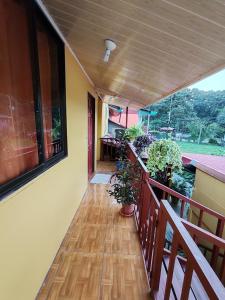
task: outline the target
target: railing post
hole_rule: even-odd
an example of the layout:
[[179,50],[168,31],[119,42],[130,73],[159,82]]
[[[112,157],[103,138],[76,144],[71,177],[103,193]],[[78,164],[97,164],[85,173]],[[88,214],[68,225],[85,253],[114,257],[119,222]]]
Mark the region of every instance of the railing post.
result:
[[219,277],[223,284],[224,284],[225,280],[225,251],[224,249],[224,254],[223,259],[221,265]]
[[182,290],[180,299],[184,300],[188,300],[189,298],[189,294],[191,285],[193,270],[193,266],[190,260],[188,260],[187,263],[185,273],[185,277],[184,275]]
[[156,236],[155,247],[153,256],[153,260],[152,277],[150,283],[152,290],[158,290],[159,288],[159,284],[161,272],[161,266],[163,262],[164,240],[165,241],[166,222],[166,218],[164,217],[162,207],[160,207],[159,212],[159,214],[157,222],[158,225],[156,231]]
[[198,227],[201,227],[203,218],[203,214],[204,212],[201,208],[200,210],[198,222]]
[[[213,248],[211,261],[211,265],[214,270],[216,267],[219,251],[219,247],[214,245]],[[221,237],[222,237],[224,226],[224,221],[223,221],[220,219],[219,219],[217,224],[216,235],[216,236]]]
[[170,299],[170,295],[171,291],[172,283],[174,269],[175,261],[177,253],[178,245],[178,238],[176,234],[174,234],[172,242],[171,254],[170,256],[168,269],[166,285],[164,298],[165,300],[169,300]]
[[185,203],[182,199],[181,202],[181,204],[180,217],[183,218],[184,211]]
[[147,269],[148,272],[151,272],[152,262],[154,253],[153,248],[154,250],[154,241],[156,229],[157,215],[157,210],[153,208],[153,203],[151,203],[152,215],[150,216],[149,223],[148,241],[148,244],[146,250]]
[[[205,212],[201,209],[199,213],[198,224],[197,223],[198,227],[202,228],[201,227],[203,218],[203,213]],[[193,235],[193,239],[198,246],[198,239],[196,235]]]
[[145,193],[146,188],[146,184],[145,183],[141,185],[142,195],[140,204],[139,219],[139,225],[138,229],[139,235],[141,242],[142,246],[143,245],[144,239],[144,228],[145,222],[147,215],[147,206],[146,191]]
[[138,204],[138,231],[140,238],[141,236],[142,226],[143,212],[143,208],[145,200],[145,175],[142,171],[141,174],[141,179],[140,188]]

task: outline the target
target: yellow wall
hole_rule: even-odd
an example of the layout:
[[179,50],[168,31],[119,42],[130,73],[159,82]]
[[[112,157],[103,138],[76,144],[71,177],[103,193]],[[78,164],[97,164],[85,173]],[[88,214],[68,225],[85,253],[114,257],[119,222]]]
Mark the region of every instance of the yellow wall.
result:
[[99,99],[97,107],[98,105],[97,127],[97,160],[100,160],[101,141],[100,138],[104,136],[104,135],[108,133],[108,116],[109,118],[108,109],[108,104],[101,102],[103,101]]
[[108,126],[109,110],[108,105],[107,103],[103,103],[102,108],[102,136],[105,136],[103,135],[108,134]]
[[78,206],[86,190],[88,181],[87,168],[87,93],[88,91],[95,95],[92,89],[75,60],[66,48],[66,79],[67,113],[68,157],[60,162],[13,194],[9,196],[0,203],[0,299],[5,300],[30,300],[34,299],[41,285],[64,236]]
[[[198,169],[197,169],[196,173],[195,186],[193,194],[193,199],[214,210],[225,215],[225,183],[224,183],[213,177],[205,173]],[[211,230],[215,231],[215,227],[216,225],[210,217],[205,217],[204,220],[205,224],[207,224]]]

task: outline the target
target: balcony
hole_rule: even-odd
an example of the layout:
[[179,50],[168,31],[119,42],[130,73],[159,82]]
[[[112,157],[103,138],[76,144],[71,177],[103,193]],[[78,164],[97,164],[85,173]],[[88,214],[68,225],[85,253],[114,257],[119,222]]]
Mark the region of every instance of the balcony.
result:
[[[88,190],[71,224],[53,263],[37,298],[37,300],[50,299],[119,299],[134,299],[138,300],[149,299],[149,288],[144,266],[139,242],[134,219],[121,217],[118,212],[120,207],[115,202],[114,204],[106,191],[109,186],[100,184],[89,184]],[[105,173],[114,170],[114,163],[106,162],[99,162],[97,171]]]
[[[225,242],[222,237],[224,227],[225,217],[194,201],[164,186],[150,178],[145,166],[135,153],[132,147],[129,147],[129,159],[140,164],[142,179],[139,202],[136,207],[134,218],[124,218],[119,215],[119,206],[109,198],[107,191],[108,185],[90,183],[88,190],[72,222],[39,293],[37,299],[149,299],[218,299],[225,299],[225,290],[222,283],[225,278],[225,257],[221,250],[225,251]],[[204,214],[216,219],[217,225],[215,234],[204,229],[206,225],[203,221]],[[114,171],[114,162],[103,161],[98,163],[97,173],[110,173]],[[178,216],[174,211],[167,200],[170,195],[180,200],[180,210]],[[191,214],[186,219],[184,212],[188,204],[190,211],[195,211],[196,224],[191,223]],[[162,193],[162,199],[158,200],[153,189],[159,188]],[[168,229],[172,238],[168,239]],[[211,244],[211,247],[203,246]]]
[[[134,219],[124,219],[118,215],[119,207],[108,198],[106,185],[91,185],[88,181],[96,170],[96,161],[100,159],[100,138],[107,134],[108,105],[122,106],[126,112],[141,109],[225,67],[225,6],[222,1],[168,0],[149,1],[57,0],[9,0],[0,2],[1,22],[0,38],[1,42],[0,137],[0,221],[1,250],[0,263],[0,300],[34,300],[44,280],[37,299],[129,299],[170,298],[225,299],[223,283],[225,278],[224,216],[151,180],[143,164],[130,148],[130,159],[140,163],[143,181]],[[106,51],[104,39],[113,39],[117,45],[108,62],[102,60]],[[178,217],[168,204],[169,194],[179,199],[180,209]],[[98,172],[112,172],[112,163],[104,162],[99,165]],[[112,144],[107,155],[113,158],[116,145]],[[163,196],[158,200],[154,192],[157,187]],[[190,207],[190,216],[184,218],[186,207]],[[172,239],[165,237],[169,226]],[[206,218],[214,225],[207,228]]]

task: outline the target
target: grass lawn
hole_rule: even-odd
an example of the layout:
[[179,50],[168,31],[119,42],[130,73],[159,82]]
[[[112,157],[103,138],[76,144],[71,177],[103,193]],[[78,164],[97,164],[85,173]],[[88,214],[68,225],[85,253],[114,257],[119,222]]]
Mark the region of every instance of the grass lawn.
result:
[[204,144],[200,144],[185,142],[177,142],[177,143],[180,147],[182,152],[191,153],[201,154],[216,155],[225,155],[225,147],[223,147],[215,145]]

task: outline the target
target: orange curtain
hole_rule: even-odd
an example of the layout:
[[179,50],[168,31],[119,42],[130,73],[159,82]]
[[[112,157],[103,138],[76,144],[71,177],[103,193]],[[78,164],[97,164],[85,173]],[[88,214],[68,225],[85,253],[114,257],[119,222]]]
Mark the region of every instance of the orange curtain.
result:
[[32,76],[29,45],[28,40],[28,28],[26,15],[26,11],[24,7],[23,2],[2,0],[0,3],[0,91],[0,184],[4,183],[32,168],[38,164],[38,150],[36,136],[36,130],[32,81]]

